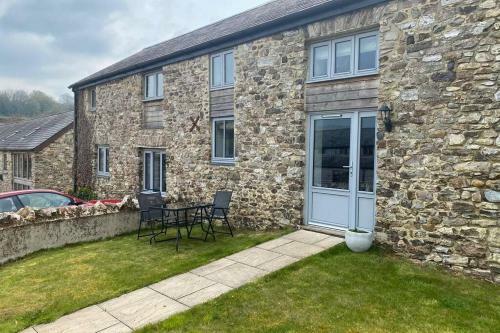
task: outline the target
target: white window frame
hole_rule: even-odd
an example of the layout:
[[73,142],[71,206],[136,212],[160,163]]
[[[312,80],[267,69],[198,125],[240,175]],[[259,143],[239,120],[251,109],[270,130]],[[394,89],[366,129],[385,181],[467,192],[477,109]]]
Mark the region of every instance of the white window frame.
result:
[[[209,77],[211,91],[212,90],[224,89],[234,87],[235,75],[235,65],[234,50],[229,50],[217,53],[210,56],[210,70]],[[233,58],[233,83],[226,83],[225,78],[225,56],[228,54],[232,54]],[[221,72],[220,70],[221,78],[221,85],[213,85],[213,59],[220,56],[221,60]]]
[[[107,177],[111,176],[110,175],[109,166],[109,146],[105,145],[99,145],[97,148],[97,161],[96,165],[97,173],[98,176]],[[100,162],[100,158],[101,154],[100,153],[101,149],[107,151],[107,154],[105,151],[104,156],[104,160],[103,162],[104,170],[100,170],[99,168]],[[106,164],[108,167],[107,171],[106,169]]]
[[[377,74],[379,71],[379,56],[380,52],[379,35],[379,31],[370,31],[349,36],[338,38],[332,40],[315,43],[310,45],[309,56],[309,81],[313,82],[347,78]],[[362,38],[369,37],[374,35],[377,39],[376,60],[376,69],[358,70],[359,52],[359,40]],[[351,41],[351,68],[350,72],[340,73],[335,73],[335,48],[337,43],[346,41]],[[326,46],[325,45],[329,46],[328,75],[314,76],[314,51],[316,47]]]
[[[234,116],[229,116],[227,117],[220,117],[212,118],[212,133],[211,137],[212,143],[212,153],[211,155],[213,163],[222,164],[234,164],[236,157],[236,136],[234,124],[235,124],[234,120]],[[233,158],[217,157],[215,155],[215,144],[216,146],[215,126],[216,122],[223,121],[233,120],[233,141],[234,145],[233,150]],[[222,149],[225,154],[225,125],[224,127],[224,136],[223,147]]]
[[[157,71],[151,72],[144,74],[143,81],[144,82],[143,86],[145,87],[143,89],[144,101],[164,99],[164,81],[163,73],[162,69]],[[154,87],[155,95],[151,97],[147,97],[148,87],[148,77],[151,77],[149,76],[153,76],[155,77],[154,82]],[[158,86],[159,78],[159,77],[161,73],[162,80],[162,84],[163,90],[162,88],[160,92],[159,90],[159,84]]]
[[90,111],[96,111],[97,101],[97,97],[96,88],[94,87],[89,90],[89,105]]
[[[146,164],[146,157],[148,153],[150,157],[149,170],[149,180],[150,184],[153,184],[154,161],[154,153],[160,154],[160,188],[162,187],[164,179],[163,178],[163,166],[162,159],[165,158],[166,160],[166,155],[165,151],[154,149],[143,150],[142,156],[143,162],[142,168],[143,178],[142,187],[143,191],[151,191],[150,189],[146,189],[146,172],[145,168]],[[165,180],[165,191],[161,188],[160,190],[161,194],[164,195],[166,194],[166,178]]]

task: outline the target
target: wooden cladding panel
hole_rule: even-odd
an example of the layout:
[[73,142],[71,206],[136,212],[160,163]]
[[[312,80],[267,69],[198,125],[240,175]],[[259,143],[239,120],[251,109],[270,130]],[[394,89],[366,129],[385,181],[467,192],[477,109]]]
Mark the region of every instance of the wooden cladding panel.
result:
[[215,117],[234,116],[234,91],[233,87],[228,89],[210,91],[210,113],[211,117]]
[[379,83],[378,78],[364,78],[362,79],[349,79],[338,81],[331,81],[319,83],[311,83],[306,86],[306,109],[308,112],[339,111],[354,109],[378,108],[378,87]]
[[144,113],[143,120],[143,124],[144,128],[148,128],[152,129],[159,128],[163,128],[164,126],[164,112],[160,106],[150,106],[145,108]]

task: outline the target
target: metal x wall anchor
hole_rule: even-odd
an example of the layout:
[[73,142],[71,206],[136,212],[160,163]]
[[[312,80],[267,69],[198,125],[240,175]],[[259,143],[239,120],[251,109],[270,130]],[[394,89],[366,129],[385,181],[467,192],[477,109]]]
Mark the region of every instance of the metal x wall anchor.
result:
[[198,115],[195,120],[191,115],[190,118],[192,125],[189,131],[189,132],[193,132],[196,128],[197,129],[199,133],[200,129],[200,125],[199,127],[198,123],[200,119],[200,116]]

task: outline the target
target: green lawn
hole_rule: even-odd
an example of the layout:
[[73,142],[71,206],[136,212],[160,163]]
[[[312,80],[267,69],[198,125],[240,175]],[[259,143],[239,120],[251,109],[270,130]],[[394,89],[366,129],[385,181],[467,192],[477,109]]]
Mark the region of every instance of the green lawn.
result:
[[0,266],[0,333],[15,332],[31,325],[54,320],[63,315],[93,304],[109,299],[180,273],[185,272],[214,260],[271,239],[288,232],[289,231],[260,232],[238,231],[234,238],[219,234],[216,242],[211,241],[205,242],[183,239],[180,245],[180,251],[176,255],[174,242],[167,242],[150,245],[146,238],[137,240],[135,235],[122,236],[103,241],[79,244],[57,249],[42,251],[17,261]]
[[463,277],[455,277],[436,268],[421,267],[377,249],[363,254],[352,253],[342,244],[325,252],[309,258],[209,302],[177,315],[159,324],[147,327],[140,333],[164,332],[363,332],[498,332],[500,327],[500,287],[492,284]]

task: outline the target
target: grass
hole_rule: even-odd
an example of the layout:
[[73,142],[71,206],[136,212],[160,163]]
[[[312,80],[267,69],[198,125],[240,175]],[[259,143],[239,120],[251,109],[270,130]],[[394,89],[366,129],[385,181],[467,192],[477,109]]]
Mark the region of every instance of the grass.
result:
[[211,241],[205,242],[185,239],[181,240],[179,253],[175,253],[175,242],[157,243],[151,247],[146,238],[137,240],[135,235],[128,235],[102,241],[72,245],[61,248],[41,251],[14,262],[0,266],[0,333],[16,332],[28,326],[54,320],[63,315],[87,306],[101,302],[177,274],[185,272],[214,260],[279,236],[289,231],[285,230],[273,232],[262,232],[238,231],[234,238],[219,234],[216,242]]
[[418,266],[378,249],[362,254],[352,253],[342,244],[325,252],[304,260],[209,302],[198,306],[158,324],[144,328],[140,333],[165,332],[374,332],[497,332],[500,326],[500,287],[486,282],[455,276],[436,268]]

